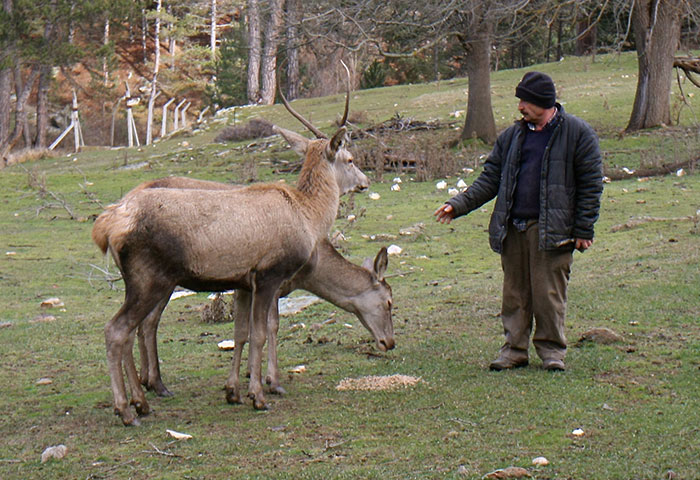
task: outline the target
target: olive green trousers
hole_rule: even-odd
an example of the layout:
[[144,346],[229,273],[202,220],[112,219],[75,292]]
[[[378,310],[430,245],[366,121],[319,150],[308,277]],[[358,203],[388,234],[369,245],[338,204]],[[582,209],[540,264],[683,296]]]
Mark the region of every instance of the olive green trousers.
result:
[[542,251],[538,249],[538,222],[534,220],[527,223],[526,231],[519,231],[513,224],[509,225],[501,259],[504,276],[501,317],[505,335],[505,343],[501,350],[501,355],[516,361],[527,360],[530,337],[532,332],[534,319],[535,331],[532,340],[538,355],[542,360],[549,359],[564,360],[567,344],[564,330],[567,300],[567,289],[573,257],[573,244],[551,251]]

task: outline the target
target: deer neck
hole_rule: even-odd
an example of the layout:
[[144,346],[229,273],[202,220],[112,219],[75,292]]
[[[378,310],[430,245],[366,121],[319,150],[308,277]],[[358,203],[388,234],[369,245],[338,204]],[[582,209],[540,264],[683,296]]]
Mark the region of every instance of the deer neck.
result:
[[335,250],[327,240],[322,240],[317,245],[318,258],[313,268],[303,273],[299,287],[306,290],[346,310],[353,311],[354,300],[363,292],[369,288],[372,282],[371,273],[365,269],[346,260]]
[[316,141],[311,144],[298,179],[297,189],[301,194],[301,202],[304,207],[304,213],[318,229],[319,237],[326,237],[335,219],[339,204],[339,189],[333,167],[324,157],[325,142]]

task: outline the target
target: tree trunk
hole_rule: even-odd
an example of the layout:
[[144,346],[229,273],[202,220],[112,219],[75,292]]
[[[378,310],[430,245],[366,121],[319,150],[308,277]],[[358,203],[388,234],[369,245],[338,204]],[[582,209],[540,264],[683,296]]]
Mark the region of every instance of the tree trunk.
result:
[[3,145],[9,135],[10,123],[10,115],[12,106],[11,99],[11,90],[13,86],[12,77],[12,68],[4,68],[0,70],[0,145]]
[[638,0],[633,6],[632,19],[638,56],[638,83],[632,113],[626,131],[633,131],[670,124],[670,93],[672,81],[672,71],[674,56],[680,37],[681,0]]
[[41,149],[46,148],[47,144],[48,114],[48,108],[50,84],[50,80],[51,66],[44,64],[40,66],[36,111],[36,134],[33,147]]
[[[10,125],[10,118],[12,106],[11,97],[11,90],[13,86],[13,71],[12,67],[8,66],[0,69],[0,147],[4,145],[9,135]],[[12,13],[13,9],[13,0],[2,0],[2,12],[9,17]],[[15,47],[14,42],[10,41],[5,54],[11,57]]]
[[217,29],[217,0],[211,0],[211,19],[210,40],[210,44],[211,54],[212,60],[215,60],[216,56]]
[[7,157],[12,149],[23,134],[24,128],[27,124],[27,115],[25,107],[34,84],[39,74],[39,69],[32,69],[27,80],[22,89],[18,92],[15,110],[15,125],[12,133],[6,141],[0,145],[0,159],[3,165],[7,165]]
[[[34,141],[34,147],[42,149],[47,147],[48,112],[49,94],[51,79],[51,65],[45,61],[39,65],[39,79],[36,106],[36,135]],[[47,18],[44,30],[44,39],[48,45],[52,45],[55,41],[55,25],[53,20]],[[56,14],[57,6],[55,0],[51,5],[53,10],[52,15]]]
[[287,84],[286,95],[289,100],[298,98],[299,94],[300,81],[299,60],[299,24],[302,18],[302,4],[301,0],[287,0],[286,5],[288,26],[287,24],[287,60],[288,60],[286,72],[287,76]]
[[247,89],[248,103],[253,104],[259,103],[260,98],[260,70],[262,43],[261,37],[260,14],[258,0],[248,0],[248,50],[249,48],[247,79]]
[[270,16],[265,33],[265,43],[262,57],[261,74],[261,81],[262,85],[260,97],[261,97],[260,103],[264,105],[274,105],[276,86],[277,82],[276,77],[277,68],[276,70],[277,49],[283,17],[284,0],[270,0]]
[[159,70],[160,60],[160,26],[161,22],[160,15],[162,4],[162,0],[157,0],[156,7],[157,15],[155,19],[154,34],[154,66],[147,112],[147,122],[146,145],[150,145],[152,142],[152,129],[154,105],[157,94],[157,78]]
[[[28,91],[24,85],[22,75],[22,69],[18,58],[18,62],[15,66],[14,74],[15,80],[16,107],[15,122],[21,120],[22,124],[19,130],[20,136],[23,136],[24,147],[29,147],[31,144],[31,134],[29,130],[28,119],[27,113],[24,109],[35,80],[39,72],[38,70],[33,69],[32,74],[36,71],[37,75],[33,77],[31,84],[27,85]],[[17,115],[19,108],[19,100],[24,94],[24,92],[27,92],[27,98],[22,106],[23,111],[21,115]],[[12,143],[13,147],[19,139],[17,138]],[[17,127],[15,124],[15,131],[17,131]]]
[[491,39],[490,30],[482,33],[470,43],[467,53],[468,96],[467,113],[464,128],[461,135],[462,141],[476,137],[489,144],[495,142],[497,136],[491,101],[490,80],[490,61]]

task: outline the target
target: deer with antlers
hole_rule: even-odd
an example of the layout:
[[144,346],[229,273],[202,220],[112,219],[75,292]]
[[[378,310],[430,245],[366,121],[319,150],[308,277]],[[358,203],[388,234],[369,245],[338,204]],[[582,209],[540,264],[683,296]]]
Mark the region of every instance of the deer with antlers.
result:
[[[296,187],[280,184],[258,184],[231,190],[142,189],[132,192],[117,203],[108,207],[96,220],[92,233],[93,240],[105,254],[109,250],[125,282],[125,299],[123,305],[105,327],[106,350],[115,410],[125,425],[139,425],[139,420],[129,408],[122,367],[124,363],[132,401],[138,415],[146,415],[150,410],[132,362],[124,362],[132,355],[133,331],[149,317],[161,315],[176,285],[198,291],[220,291],[240,288],[251,292],[249,362],[251,374],[248,393],[256,409],[266,408],[261,379],[261,357],[266,335],[267,318],[280,286],[311,260],[318,242],[326,239],[336,215],[341,191],[338,179],[352,162],[352,156],[345,146],[347,133],[344,122],[330,139],[304,119],[284,100],[287,110],[316,135],[315,141],[281,128],[276,129],[304,159]],[[347,119],[349,100],[348,90],[343,119]],[[227,384],[227,397],[234,386]]]

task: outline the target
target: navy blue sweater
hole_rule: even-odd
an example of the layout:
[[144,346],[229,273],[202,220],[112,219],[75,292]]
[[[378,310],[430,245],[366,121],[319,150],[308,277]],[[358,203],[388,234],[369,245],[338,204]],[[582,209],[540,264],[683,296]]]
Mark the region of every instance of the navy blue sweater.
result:
[[548,123],[542,130],[538,131],[527,129],[521,149],[520,164],[511,212],[511,218],[525,220],[538,219],[540,210],[540,185],[542,170],[542,160],[545,150],[554,130],[555,120]]

